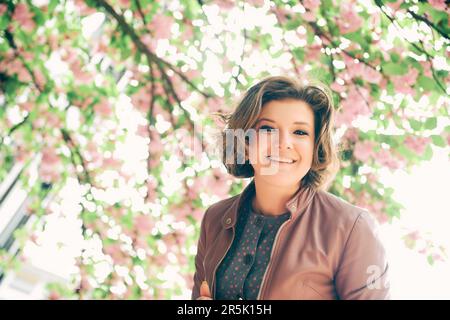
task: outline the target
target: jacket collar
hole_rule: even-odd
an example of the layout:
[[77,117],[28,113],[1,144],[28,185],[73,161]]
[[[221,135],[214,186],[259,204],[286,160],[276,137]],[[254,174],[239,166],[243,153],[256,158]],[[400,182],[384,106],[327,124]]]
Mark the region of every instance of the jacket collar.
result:
[[[235,226],[239,209],[241,208],[243,204],[248,205],[251,203],[248,200],[254,196],[255,192],[255,183],[253,178],[252,180],[241,193],[237,197],[232,203],[228,210],[224,213],[222,220],[222,226],[227,229]],[[313,188],[309,187],[301,187],[294,195],[286,204],[286,208],[291,214],[291,219],[295,219],[301,216],[313,198],[316,192]]]

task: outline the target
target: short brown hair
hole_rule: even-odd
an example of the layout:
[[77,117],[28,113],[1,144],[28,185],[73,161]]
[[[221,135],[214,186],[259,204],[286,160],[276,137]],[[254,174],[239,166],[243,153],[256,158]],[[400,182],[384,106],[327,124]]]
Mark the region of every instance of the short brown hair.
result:
[[302,186],[308,186],[316,189],[328,189],[339,168],[339,160],[336,147],[333,142],[334,116],[334,109],[330,90],[322,84],[314,84],[302,85],[297,79],[286,76],[271,76],[262,80],[246,91],[240,100],[235,111],[229,114],[218,114],[226,125],[222,133],[222,160],[228,172],[235,177],[246,178],[254,176],[254,170],[247,158],[244,164],[236,164],[236,158],[243,158],[237,154],[243,148],[238,145],[244,141],[238,141],[234,146],[235,162],[230,164],[226,160],[227,141],[225,131],[229,129],[234,130],[239,129],[248,130],[254,126],[263,107],[267,103],[274,100],[294,99],[303,101],[309,105],[313,110],[315,122],[315,138],[312,164],[311,168],[302,180]]

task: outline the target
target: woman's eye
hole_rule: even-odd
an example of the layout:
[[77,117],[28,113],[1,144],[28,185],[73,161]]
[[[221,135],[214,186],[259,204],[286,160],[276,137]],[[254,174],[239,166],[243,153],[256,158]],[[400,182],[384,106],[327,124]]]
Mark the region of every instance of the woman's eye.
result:
[[264,125],[259,128],[260,132],[262,129],[262,131],[273,132],[275,129],[269,126],[265,125]]
[[302,135],[308,135],[308,133],[304,131],[300,130],[296,130],[295,133],[295,134]]

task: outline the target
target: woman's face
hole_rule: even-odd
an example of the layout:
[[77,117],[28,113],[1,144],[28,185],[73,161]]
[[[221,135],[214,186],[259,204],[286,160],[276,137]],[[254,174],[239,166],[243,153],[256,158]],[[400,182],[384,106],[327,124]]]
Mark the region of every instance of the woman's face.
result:
[[254,139],[250,139],[249,152],[250,162],[254,169],[255,173],[255,179],[260,179],[270,184],[285,187],[299,185],[300,180],[307,174],[310,169],[312,164],[314,144],[315,139],[314,116],[312,108],[305,101],[290,99],[271,101],[264,105],[256,123],[254,127],[256,135]]

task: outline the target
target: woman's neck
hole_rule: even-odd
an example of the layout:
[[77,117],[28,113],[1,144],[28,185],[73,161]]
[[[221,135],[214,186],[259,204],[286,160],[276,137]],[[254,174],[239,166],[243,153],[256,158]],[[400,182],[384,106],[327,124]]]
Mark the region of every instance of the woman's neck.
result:
[[299,186],[286,187],[282,187],[275,185],[270,185],[263,181],[261,181],[255,177],[255,196],[252,200],[252,206],[255,211],[261,214],[269,216],[278,216],[287,212],[286,204],[296,193],[299,189]]

